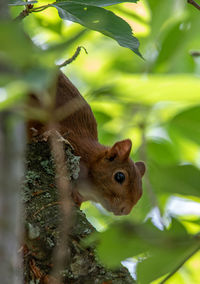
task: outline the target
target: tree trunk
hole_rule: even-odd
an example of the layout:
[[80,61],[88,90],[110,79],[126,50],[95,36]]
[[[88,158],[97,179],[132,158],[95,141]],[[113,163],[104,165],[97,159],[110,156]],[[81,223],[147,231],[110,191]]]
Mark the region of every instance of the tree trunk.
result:
[[[25,225],[26,229],[24,243],[24,275],[25,283],[61,283],[51,274],[54,264],[54,253],[57,245],[60,241],[61,232],[59,224],[62,222],[59,208],[60,206],[58,192],[55,185],[55,166],[50,153],[49,147],[47,142],[36,142],[28,145],[27,154],[27,166],[26,179],[23,186],[22,196],[25,207]],[[62,279],[62,283],[78,283],[82,284],[105,283],[132,283],[134,282],[126,268],[122,267],[115,271],[110,270],[106,268],[100,263],[95,255],[95,247],[85,247],[82,241],[96,230],[91,225],[87,220],[85,214],[79,210],[79,208],[73,207],[73,221],[69,235],[66,238],[66,250],[68,256],[66,260],[64,269],[58,272]],[[65,150],[67,161],[68,172],[70,176],[70,181],[73,186],[78,176],[79,168],[79,157],[74,156],[69,145],[65,145]]]

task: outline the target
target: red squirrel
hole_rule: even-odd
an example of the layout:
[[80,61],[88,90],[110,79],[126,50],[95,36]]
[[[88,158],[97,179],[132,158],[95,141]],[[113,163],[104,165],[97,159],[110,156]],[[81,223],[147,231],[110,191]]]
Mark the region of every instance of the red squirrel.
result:
[[[67,111],[62,113],[63,118],[59,121],[58,130],[60,134],[67,138],[74,149],[75,154],[81,157],[80,173],[79,182],[74,194],[74,199],[80,203],[89,200],[101,203],[102,206],[116,215],[127,215],[140,198],[142,194],[142,177],[145,172],[145,165],[142,161],[134,163],[129,157],[131,151],[132,143],[130,139],[123,140],[115,143],[112,147],[101,145],[98,140],[97,125],[94,115],[88,103],[86,102],[77,89],[63,73],[59,72],[56,89],[55,105],[55,109],[66,106]],[[45,132],[45,126],[36,121],[30,121],[27,127],[36,129],[38,134]],[[87,185],[81,187],[81,182]]]

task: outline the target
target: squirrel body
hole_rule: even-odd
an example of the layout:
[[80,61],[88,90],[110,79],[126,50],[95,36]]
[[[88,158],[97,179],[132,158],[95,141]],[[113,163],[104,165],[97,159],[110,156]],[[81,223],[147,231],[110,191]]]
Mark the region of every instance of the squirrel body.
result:
[[[138,162],[134,163],[129,157],[132,145],[131,140],[128,139],[117,142],[111,147],[101,145],[98,140],[97,125],[94,115],[89,105],[81,95],[77,89],[63,73],[59,72],[56,89],[55,104],[55,110],[60,109],[61,116],[58,123],[58,132],[67,139],[73,147],[75,154],[81,157],[80,167],[81,171],[78,183],[73,195],[74,200],[78,203],[89,200],[101,203],[102,206],[116,215],[125,215],[129,214],[132,208],[140,198],[142,194],[142,177],[145,171],[145,166],[143,162]],[[30,137],[30,128],[34,128],[39,135],[45,132],[45,125],[37,121],[29,121],[28,125]]]

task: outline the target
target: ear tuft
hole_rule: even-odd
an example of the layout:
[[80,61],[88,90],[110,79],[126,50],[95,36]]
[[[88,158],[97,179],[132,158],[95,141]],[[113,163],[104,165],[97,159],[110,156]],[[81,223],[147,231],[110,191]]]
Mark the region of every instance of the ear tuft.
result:
[[135,163],[135,164],[139,170],[142,178],[142,176],[143,176],[146,170],[146,166],[145,166],[144,162],[140,161],[138,162]]
[[115,156],[114,155],[118,156],[120,160],[124,161],[125,160],[129,158],[127,157],[129,157],[132,145],[132,143],[130,139],[125,139],[127,140],[121,140],[123,141],[116,142],[110,150],[110,155],[113,156],[111,155]]

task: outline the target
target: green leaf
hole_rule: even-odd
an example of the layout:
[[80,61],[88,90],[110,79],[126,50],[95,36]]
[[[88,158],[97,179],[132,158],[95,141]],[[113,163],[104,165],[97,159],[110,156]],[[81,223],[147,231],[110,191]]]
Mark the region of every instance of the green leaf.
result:
[[193,252],[197,250],[199,246],[198,240],[197,240],[188,234],[184,226],[178,220],[173,218],[169,229],[164,231],[161,235],[161,242],[157,247],[153,246],[149,247],[149,257],[138,263],[137,270],[137,274],[139,283],[144,284],[148,284],[152,282],[152,281],[161,277],[172,271],[180,265],[183,261],[191,256]]
[[123,79],[115,81],[115,92],[127,102],[137,102],[151,105],[156,103],[165,101],[166,102],[178,102],[179,104],[182,102],[195,103],[199,103],[200,85],[200,81],[198,77],[190,74],[166,75],[154,74],[156,75],[149,75],[145,76],[137,75],[129,75],[123,76]]
[[11,6],[21,6],[33,4],[37,3],[39,1],[31,1],[27,2],[15,0],[9,0],[8,5]]
[[102,111],[95,111],[95,116],[96,120],[102,124],[109,122],[112,118],[112,116],[107,114],[108,113],[106,113]]
[[178,161],[178,156],[177,151],[173,144],[168,141],[164,139],[159,138],[159,139],[152,140],[148,141],[147,146],[147,150],[148,158],[162,165],[167,165],[176,164]]
[[187,231],[183,224],[177,219],[173,218],[172,217],[172,221],[171,223],[168,232],[167,230],[167,235],[171,237],[177,238],[178,237],[183,238],[187,236]]
[[[170,228],[163,231],[161,231],[157,228],[149,221],[145,223],[141,224],[135,224],[128,222],[117,222],[113,224],[105,231],[101,233],[95,233],[86,240],[86,244],[95,242],[97,245],[97,253],[102,262],[111,267],[115,267],[119,266],[121,261],[129,257],[133,257],[140,256],[144,255],[148,257],[156,254],[160,251],[164,254],[166,251],[168,254],[169,250],[172,257],[176,256],[185,249],[189,246],[193,246],[194,242],[196,246],[196,240],[191,238],[191,237],[187,232],[184,226],[178,220],[172,219],[172,222]],[[164,274],[168,272],[168,267],[167,270],[162,271],[161,274]],[[157,260],[155,261],[159,262],[159,257],[156,256]],[[173,266],[175,262],[171,261]],[[161,275],[159,273],[158,277]],[[126,245],[119,245],[124,244]]]
[[171,121],[169,125],[169,130],[173,132],[173,133],[177,133],[182,136],[195,142],[196,143],[200,144],[200,106],[194,106],[196,107],[189,108],[176,115]]
[[0,111],[3,109],[5,109],[14,105],[16,106],[17,102],[21,101],[25,95],[27,91],[26,84],[23,82],[13,82],[9,84],[8,84],[6,88],[1,88],[0,86]]
[[168,20],[173,16],[173,12],[175,3],[174,0],[162,1],[148,0],[147,5],[149,6],[151,14],[151,32],[150,37],[156,38],[157,40],[157,37],[162,30],[163,25],[165,25],[167,20]]
[[184,244],[180,244],[176,241],[176,246],[171,247],[164,247],[154,252],[152,256],[139,263],[137,267],[137,273],[138,279],[140,284],[147,284],[152,283],[152,281],[157,279],[169,273],[181,265],[183,261],[190,257],[191,254],[196,250],[197,250],[198,246],[192,242],[191,243],[188,239]]
[[[133,226],[133,224],[129,223],[118,223],[113,225],[107,230],[105,232],[93,234],[88,240],[87,243],[94,242],[98,240],[97,253],[100,259],[108,266],[112,267],[116,267],[120,265],[121,261],[125,260],[126,258],[146,252],[148,249],[148,244],[141,239],[137,232],[138,227],[137,225]],[[122,246],[121,244],[127,244]]]
[[148,167],[150,180],[153,187],[157,193],[162,193],[179,194],[189,196],[193,195],[199,197],[200,195],[200,170],[195,167],[191,165],[171,166],[165,167],[158,165],[154,163],[148,164]]
[[[109,1],[105,0],[71,0],[70,2],[76,3],[77,4],[81,4],[100,7],[107,6],[109,6],[122,3],[127,2],[132,3],[136,3],[140,0],[129,0],[125,1],[117,0],[107,0]],[[57,0],[56,3],[63,2],[67,3],[68,2],[70,1],[62,0]]]
[[15,64],[19,66],[28,66],[30,63],[35,61],[35,56],[38,51],[39,53],[39,50],[25,34],[19,25],[15,23],[11,22],[0,22],[0,39],[1,37],[0,46],[0,58],[3,62],[7,62],[9,64]]
[[99,7],[73,3],[73,2],[68,1],[64,3],[60,2],[52,5],[54,7],[58,10],[59,14],[62,19],[67,20],[78,23],[84,26],[89,29],[97,31],[116,40],[118,44],[122,46],[130,49],[138,55],[141,56],[141,55],[138,49],[139,47],[139,41],[132,35],[132,31],[130,26],[121,18],[117,16],[112,12]]
[[44,51],[34,45],[24,32],[21,25],[11,22],[2,21],[0,24],[0,59],[1,63],[0,78],[0,86],[3,87],[3,93],[0,99],[0,108],[6,108],[13,104],[14,101],[20,99],[22,96],[30,91],[41,92],[50,86],[55,78],[57,68],[54,63],[54,60],[48,51]]
[[199,218],[195,220],[187,219],[181,219],[183,222],[190,223],[200,226],[200,218]]

